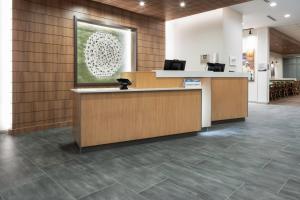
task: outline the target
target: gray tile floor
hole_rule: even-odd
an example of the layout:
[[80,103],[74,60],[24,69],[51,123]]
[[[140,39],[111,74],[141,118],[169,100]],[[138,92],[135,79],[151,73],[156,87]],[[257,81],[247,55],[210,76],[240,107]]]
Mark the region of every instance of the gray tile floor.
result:
[[70,128],[53,129],[14,137],[0,133],[0,200],[72,200],[76,199],[89,200],[189,200],[300,200],[300,107],[250,104],[250,117],[244,122],[240,122],[218,125],[206,132],[178,137],[170,137],[159,140],[150,140],[95,148],[86,150],[85,153],[79,154],[72,138]]

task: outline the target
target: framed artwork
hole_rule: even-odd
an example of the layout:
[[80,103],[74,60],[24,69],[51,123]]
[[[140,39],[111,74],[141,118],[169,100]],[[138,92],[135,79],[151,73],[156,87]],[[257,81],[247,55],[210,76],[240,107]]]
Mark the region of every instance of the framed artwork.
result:
[[243,54],[243,71],[248,73],[248,80],[251,82],[255,81],[255,51],[253,50],[245,52]]
[[88,19],[79,19],[74,17],[74,72],[75,87],[84,86],[118,85],[117,80],[120,76],[121,72],[128,72],[136,70],[137,60],[137,30],[134,28],[116,25]]

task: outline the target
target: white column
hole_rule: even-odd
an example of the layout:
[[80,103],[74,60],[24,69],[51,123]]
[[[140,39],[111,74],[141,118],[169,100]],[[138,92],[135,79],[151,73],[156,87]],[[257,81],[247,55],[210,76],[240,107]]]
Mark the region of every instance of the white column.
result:
[[1,0],[0,3],[0,130],[8,130],[12,128],[12,0]]
[[211,117],[212,109],[212,99],[211,82],[211,78],[201,78],[202,92],[202,127],[205,128],[211,127],[212,115]]
[[[258,40],[257,45],[258,43],[257,50],[257,68],[261,65],[265,66],[267,67],[269,63],[270,50],[269,33],[269,28],[259,28],[261,29],[257,29],[257,36]],[[257,102],[262,103],[269,103],[269,81],[270,79],[269,74],[269,70],[265,71],[257,71],[257,87],[258,91],[257,92]]]

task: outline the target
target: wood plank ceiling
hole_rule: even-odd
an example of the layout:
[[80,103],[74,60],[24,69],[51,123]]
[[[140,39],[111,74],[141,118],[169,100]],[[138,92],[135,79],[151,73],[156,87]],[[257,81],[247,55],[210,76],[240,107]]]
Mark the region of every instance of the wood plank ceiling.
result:
[[297,40],[277,30],[273,28],[271,28],[270,31],[270,50],[273,52],[278,53],[283,55],[294,54],[300,54],[300,41]]
[[183,0],[187,4],[183,9],[179,5],[182,0],[144,0],[146,6],[142,7],[138,5],[140,0],[92,0],[131,11],[133,12],[150,16],[165,20],[170,20],[191,15],[207,11],[225,7],[237,4],[246,2],[251,0]]

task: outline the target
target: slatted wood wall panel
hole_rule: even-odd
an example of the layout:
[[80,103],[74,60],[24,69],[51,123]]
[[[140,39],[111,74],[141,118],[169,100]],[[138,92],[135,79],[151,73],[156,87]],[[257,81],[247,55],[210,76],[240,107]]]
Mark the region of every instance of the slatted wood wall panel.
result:
[[117,24],[137,28],[138,32],[138,71],[146,71],[162,68],[165,55],[165,38],[164,21],[95,2],[84,0],[14,0],[13,3],[13,133],[39,130],[54,127],[71,125],[72,115],[72,102],[70,89],[73,88],[73,22],[73,16],[111,22]]

